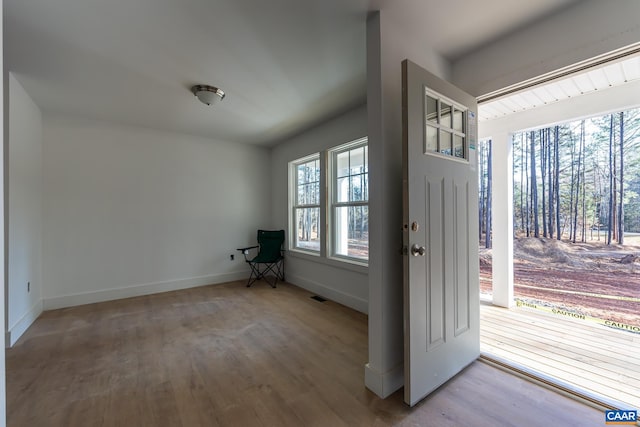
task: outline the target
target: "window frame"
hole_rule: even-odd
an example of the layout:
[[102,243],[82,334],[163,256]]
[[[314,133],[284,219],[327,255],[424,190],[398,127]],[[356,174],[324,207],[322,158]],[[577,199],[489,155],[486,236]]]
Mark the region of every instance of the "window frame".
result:
[[[324,211],[323,206],[325,194],[323,182],[325,182],[324,171],[324,163],[322,154],[317,152],[296,160],[289,162],[289,183],[290,205],[289,214],[290,218],[289,223],[289,249],[295,251],[315,256],[324,256],[323,243],[324,237],[326,233]],[[318,161],[319,167],[319,192],[318,203],[298,203],[298,190],[299,184],[297,171],[299,166],[313,161]],[[314,249],[298,245],[297,213],[299,209],[308,209],[310,208],[317,208],[319,213],[318,217],[317,232],[319,235],[319,249]]]
[[[425,86],[423,100],[424,117],[423,152],[426,154],[439,156],[451,160],[469,163],[470,148],[469,147],[469,120],[468,122],[469,109],[465,106],[454,101],[430,89]],[[447,153],[442,146],[442,134],[450,135],[451,139],[451,153]],[[436,134],[436,150],[429,149],[429,143],[428,139],[429,129],[435,130]],[[456,156],[454,143],[455,137],[462,138],[462,156]],[[453,124],[454,118],[456,112],[461,114],[462,121],[461,124],[462,130],[455,129]],[[428,97],[436,101],[436,116],[429,115],[430,110],[428,106]],[[443,104],[449,107],[449,115],[443,116]],[[443,123],[443,117],[448,117],[449,124]]]
[[[336,248],[337,236],[337,216],[336,212],[338,208],[349,207],[369,207],[368,188],[366,194],[367,196],[366,200],[340,202],[337,200],[339,192],[338,189],[338,176],[337,159],[339,154],[351,151],[359,148],[366,147],[364,163],[366,171],[357,175],[367,175],[366,181],[368,185],[369,165],[368,156],[369,152],[368,147],[368,137],[363,137],[327,150],[329,161],[328,175],[331,181],[328,187],[330,191],[329,203],[327,205],[329,223],[327,237],[327,244],[329,257],[334,259],[351,262],[364,265],[368,265],[369,254],[368,250],[369,244],[369,240],[367,237],[367,259],[338,253]],[[353,176],[350,171],[348,177]]]
[[[288,179],[289,198],[288,221],[289,226],[288,235],[289,251],[294,255],[311,256],[327,263],[346,267],[350,265],[357,269],[368,266],[368,252],[366,259],[335,253],[334,238],[335,231],[333,225],[335,208],[345,206],[369,206],[368,190],[366,201],[334,203],[336,196],[336,166],[333,161],[336,155],[363,146],[367,147],[366,153],[367,183],[369,173],[368,148],[368,137],[365,136],[337,146],[333,147],[290,161]],[[297,171],[298,166],[319,159],[320,175],[319,185],[320,195],[319,205],[313,204],[298,204],[297,193],[299,185]],[[319,250],[311,249],[297,245],[297,209],[308,208],[319,208],[319,222],[318,226],[320,245]]]

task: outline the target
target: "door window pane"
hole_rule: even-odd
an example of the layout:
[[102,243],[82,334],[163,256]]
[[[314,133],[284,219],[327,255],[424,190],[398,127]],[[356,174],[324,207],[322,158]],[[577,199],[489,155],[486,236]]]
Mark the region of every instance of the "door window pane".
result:
[[461,111],[457,109],[454,110],[453,119],[453,129],[456,131],[460,132],[464,132],[464,113]]
[[438,123],[438,118],[437,99],[436,99],[428,95],[426,97],[426,118],[427,122]]
[[441,130],[440,133],[440,152],[447,155],[452,155],[452,134],[449,132]]
[[458,135],[454,135],[453,138],[453,144],[454,156],[458,158],[464,158],[464,138]]
[[440,124],[443,126],[450,128],[452,127],[451,119],[452,111],[452,106],[446,103],[441,101],[441,105],[440,116],[441,117]]
[[438,132],[436,127],[426,126],[426,131],[425,152],[438,152]]

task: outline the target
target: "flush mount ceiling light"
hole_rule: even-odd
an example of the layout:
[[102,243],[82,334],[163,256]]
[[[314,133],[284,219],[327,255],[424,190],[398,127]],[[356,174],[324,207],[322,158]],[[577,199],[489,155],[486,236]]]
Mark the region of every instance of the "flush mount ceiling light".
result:
[[207,105],[211,105],[216,103],[224,99],[225,95],[224,91],[216,87],[207,85],[194,85],[191,89],[192,93],[203,103]]

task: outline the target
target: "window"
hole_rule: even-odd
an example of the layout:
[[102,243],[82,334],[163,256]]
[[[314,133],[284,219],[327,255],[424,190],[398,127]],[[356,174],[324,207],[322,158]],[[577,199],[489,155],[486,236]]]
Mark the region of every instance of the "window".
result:
[[290,163],[290,199],[291,249],[323,257],[361,263],[368,262],[368,236],[369,232],[368,207],[369,184],[368,179],[368,152],[367,139],[363,138],[295,161]]
[[465,117],[468,112],[466,108],[458,106],[451,102],[430,91],[426,91],[425,96],[426,125],[425,142],[425,153],[432,152],[467,160],[468,156],[466,145],[466,125]]
[[332,244],[332,254],[336,256],[354,258],[364,260],[368,260],[368,152],[367,139],[331,150],[332,189],[331,206]]
[[293,212],[295,236],[294,248],[310,251],[320,252],[321,233],[320,226],[320,187],[321,173],[319,154],[315,155],[293,163],[295,180],[295,198]]

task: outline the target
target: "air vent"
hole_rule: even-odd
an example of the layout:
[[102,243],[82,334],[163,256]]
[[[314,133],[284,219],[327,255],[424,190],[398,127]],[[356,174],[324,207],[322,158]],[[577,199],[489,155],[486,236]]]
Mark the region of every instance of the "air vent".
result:
[[315,295],[310,298],[313,299],[317,301],[322,302],[322,303],[327,301],[327,300],[317,295]]

